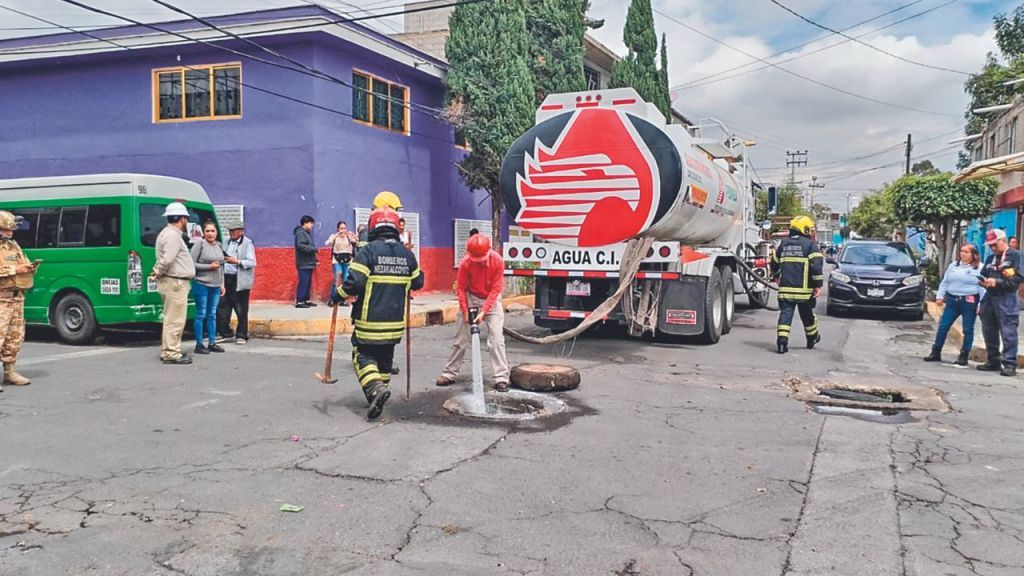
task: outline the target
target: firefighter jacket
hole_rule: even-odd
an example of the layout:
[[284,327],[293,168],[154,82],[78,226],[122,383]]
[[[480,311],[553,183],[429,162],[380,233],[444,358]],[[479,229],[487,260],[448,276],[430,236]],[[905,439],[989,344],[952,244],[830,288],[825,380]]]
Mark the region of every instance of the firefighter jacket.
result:
[[997,296],[1001,294],[1015,294],[1024,280],[1022,276],[1024,264],[1021,253],[1008,247],[1002,255],[991,254],[986,260],[981,275],[985,278],[993,278],[997,281],[994,287],[985,289],[985,296]]
[[377,237],[357,252],[350,265],[348,277],[338,291],[342,297],[358,296],[351,311],[354,328],[354,340],[357,344],[372,345],[386,345],[400,342],[406,328],[406,306],[410,290],[420,290],[424,284],[424,278],[414,254],[400,243],[396,235]]
[[773,276],[778,278],[779,291],[778,300],[805,301],[812,299],[815,288],[822,287],[824,278],[823,269],[824,258],[816,242],[808,237],[791,231],[790,236],[782,241],[773,256],[771,267]]

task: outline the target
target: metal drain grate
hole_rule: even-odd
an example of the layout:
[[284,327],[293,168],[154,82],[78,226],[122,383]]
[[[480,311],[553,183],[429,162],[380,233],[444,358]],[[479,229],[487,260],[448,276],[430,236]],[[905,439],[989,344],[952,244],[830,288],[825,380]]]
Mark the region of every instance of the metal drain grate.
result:
[[910,401],[901,392],[892,390],[888,391],[876,392],[855,391],[842,388],[826,388],[819,390],[819,394],[828,398],[853,401],[858,402],[888,404],[897,403],[903,403]]

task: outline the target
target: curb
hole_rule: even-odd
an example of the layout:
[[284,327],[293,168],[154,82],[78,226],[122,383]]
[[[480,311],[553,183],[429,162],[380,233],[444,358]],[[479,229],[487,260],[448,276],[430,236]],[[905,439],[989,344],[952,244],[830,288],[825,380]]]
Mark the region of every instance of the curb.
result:
[[[307,319],[277,319],[249,318],[249,333],[251,337],[266,338],[304,336],[313,337],[330,335],[330,316]],[[412,328],[455,323],[458,312],[458,303],[422,310],[410,312],[410,324]],[[532,309],[534,305],[534,294],[503,298],[503,305],[507,312],[512,305],[526,306]],[[349,334],[354,330],[350,317],[338,318],[336,334]]]
[[[985,348],[974,344],[969,355],[969,359],[981,363],[987,362],[987,352]],[[963,340],[963,335],[961,323],[955,323],[951,328],[947,337],[947,342],[952,341],[958,344],[962,344]],[[928,301],[926,304],[928,314],[933,318],[935,324],[938,324],[942,314],[941,309],[933,302]],[[1018,353],[1017,360],[1018,366],[1024,366],[1024,355]],[[980,331],[980,325],[976,329],[976,342]]]

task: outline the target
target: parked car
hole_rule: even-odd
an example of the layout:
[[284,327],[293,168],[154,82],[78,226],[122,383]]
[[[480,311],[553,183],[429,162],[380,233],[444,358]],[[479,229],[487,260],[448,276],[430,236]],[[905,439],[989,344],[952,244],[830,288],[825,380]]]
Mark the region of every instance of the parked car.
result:
[[925,287],[924,277],[908,245],[902,242],[893,242],[881,240],[850,240],[843,247],[837,258],[828,258],[827,262],[838,265],[828,276],[827,315],[835,315],[839,312],[849,312],[873,310],[894,312],[919,320],[924,317]]

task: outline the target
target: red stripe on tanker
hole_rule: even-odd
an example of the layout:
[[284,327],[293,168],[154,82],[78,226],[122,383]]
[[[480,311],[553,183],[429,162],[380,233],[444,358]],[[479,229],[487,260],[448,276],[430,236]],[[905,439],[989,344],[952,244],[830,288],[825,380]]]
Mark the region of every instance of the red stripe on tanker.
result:
[[[704,243],[719,239],[740,216],[737,182],[727,170],[694,146],[692,137],[681,125],[668,125],[656,107],[642,101],[633,89],[626,88],[582,93],[549,95],[537,112],[535,126],[517,139],[504,158],[500,181],[506,206],[518,225],[551,242],[574,247],[597,247],[620,243],[639,236],[651,236],[663,240]],[[577,98],[591,96],[592,107],[576,108]]]

